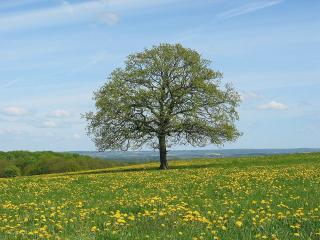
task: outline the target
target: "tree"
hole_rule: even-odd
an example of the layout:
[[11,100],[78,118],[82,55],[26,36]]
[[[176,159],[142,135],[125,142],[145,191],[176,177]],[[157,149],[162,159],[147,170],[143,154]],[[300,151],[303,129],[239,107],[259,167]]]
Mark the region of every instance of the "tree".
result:
[[4,169],[4,177],[10,178],[11,177],[16,177],[21,175],[21,171],[17,166],[13,165],[10,165]]
[[108,82],[95,93],[94,98],[97,112],[89,112],[84,115],[88,122],[88,133],[92,138],[99,151],[137,149],[147,144],[160,151],[160,169],[167,169],[167,147],[176,144],[190,144],[194,146],[203,146],[210,144],[222,145],[225,141],[233,141],[241,135],[236,128],[235,121],[239,119],[236,109],[240,101],[239,94],[229,85],[221,86],[222,73],[210,69],[211,62],[202,58],[200,54],[179,44],[160,44],[144,51],[128,56],[124,68],[117,68],[111,74]]

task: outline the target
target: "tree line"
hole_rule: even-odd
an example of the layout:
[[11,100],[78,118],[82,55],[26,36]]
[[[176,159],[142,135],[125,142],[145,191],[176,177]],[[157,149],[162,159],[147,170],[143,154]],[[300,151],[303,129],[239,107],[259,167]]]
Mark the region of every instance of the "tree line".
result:
[[85,170],[90,170],[108,167],[121,164],[114,161],[108,161],[100,159],[87,156],[80,155],[75,153],[59,153],[48,151],[39,152],[17,151],[13,151],[11,152],[0,152],[0,177],[8,177],[23,176],[56,173],[69,172]]

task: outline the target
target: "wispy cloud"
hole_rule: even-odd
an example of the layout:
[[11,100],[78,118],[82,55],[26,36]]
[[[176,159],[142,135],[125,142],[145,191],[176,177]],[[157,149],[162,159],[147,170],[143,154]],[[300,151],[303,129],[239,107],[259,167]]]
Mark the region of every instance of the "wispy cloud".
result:
[[96,65],[106,60],[109,56],[108,54],[104,53],[99,53],[91,57],[88,61],[83,64],[79,66],[75,67],[70,71],[72,74],[82,72],[86,70],[91,68],[91,67]]
[[58,25],[67,24],[79,23],[87,21],[100,21],[99,17],[102,15],[105,16],[104,23],[111,25],[115,24],[119,19],[116,14],[107,11],[107,6],[105,2],[99,1],[89,1],[77,3],[72,3],[72,4],[67,1],[63,1],[62,4],[41,8],[34,10],[27,10],[10,13],[0,16],[0,30],[7,31],[17,29],[36,28],[41,27],[54,26]]
[[40,127],[45,128],[56,128],[58,127],[58,123],[56,121],[48,120],[47,121],[43,121],[40,126]]
[[0,128],[0,135],[3,135],[7,137],[8,136],[16,135],[20,135],[27,134],[27,131],[21,129],[9,127],[4,127],[6,128]]
[[270,1],[259,1],[251,2],[247,4],[222,12],[217,15],[219,18],[223,18],[225,19],[234,17],[246,14],[253,12],[279,4],[283,2],[285,0],[272,0]]
[[28,110],[22,107],[14,106],[8,106],[10,107],[6,107],[2,109],[1,110],[2,113],[9,116],[24,116],[28,114],[29,112]]
[[240,97],[242,101],[249,101],[258,99],[262,98],[262,95],[258,93],[251,91],[248,91],[244,92],[240,92]]
[[77,140],[80,139],[81,139],[81,135],[76,133],[72,135],[72,138]]
[[99,18],[101,22],[105,23],[110,26],[112,26],[119,22],[120,18],[116,13],[109,12],[105,12],[99,15],[101,16]]
[[71,113],[69,111],[62,109],[59,109],[55,110],[47,114],[48,117],[59,118],[66,118],[71,116]]
[[12,80],[5,83],[1,85],[0,86],[0,90],[10,87],[14,85],[20,81],[21,80],[16,79],[14,80]]
[[0,7],[0,11],[6,10],[6,11],[14,8],[21,7],[36,3],[40,2],[42,0],[12,0],[10,1],[5,1],[7,2],[2,1]]
[[33,3],[40,2],[39,0],[26,0],[26,2],[15,0],[10,4],[4,7],[0,7],[7,11],[3,15],[0,10],[0,31],[11,31],[17,29],[28,29],[69,24],[89,22],[103,23],[110,26],[117,24],[121,20],[117,12],[125,10],[125,11],[136,8],[149,7],[164,4],[169,4],[170,0],[157,0],[153,1],[141,0],[97,0],[77,2],[71,2],[64,0],[57,4],[31,10],[30,9],[10,12],[10,9],[14,7],[19,7]]
[[183,3],[185,1],[181,0],[135,0],[101,0],[104,2],[111,8],[115,10],[132,9],[139,8],[154,7],[158,7],[158,6],[167,4],[167,5],[179,2]]
[[284,110],[288,109],[288,106],[283,103],[274,101],[272,101],[266,104],[263,104],[259,106],[258,105],[258,109],[263,110]]

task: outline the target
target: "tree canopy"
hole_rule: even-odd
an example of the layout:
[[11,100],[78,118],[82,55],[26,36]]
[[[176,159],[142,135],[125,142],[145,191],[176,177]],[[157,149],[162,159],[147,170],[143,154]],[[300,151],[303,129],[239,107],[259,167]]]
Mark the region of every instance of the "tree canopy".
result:
[[96,112],[88,112],[85,116],[88,121],[88,133],[92,138],[99,151],[110,150],[121,150],[136,149],[146,145],[160,150],[161,169],[166,169],[168,166],[166,157],[167,147],[176,144],[189,144],[193,146],[204,146],[210,144],[220,145],[228,141],[233,141],[241,135],[234,124],[239,117],[236,109],[241,101],[239,95],[230,84],[221,85],[222,73],[212,70],[210,61],[202,58],[200,54],[192,49],[186,48],[179,44],[161,44],[148,49],[128,56],[124,67],[115,69],[110,75],[108,80],[94,95]]
[[0,177],[12,177],[22,175],[24,176],[29,175],[33,175],[54,173],[71,172],[83,170],[90,170],[109,167],[114,166],[125,165],[125,163],[121,163],[114,161],[105,160],[82,155],[74,153],[60,153],[47,151],[43,152],[14,151],[13,151],[9,152],[0,152]]

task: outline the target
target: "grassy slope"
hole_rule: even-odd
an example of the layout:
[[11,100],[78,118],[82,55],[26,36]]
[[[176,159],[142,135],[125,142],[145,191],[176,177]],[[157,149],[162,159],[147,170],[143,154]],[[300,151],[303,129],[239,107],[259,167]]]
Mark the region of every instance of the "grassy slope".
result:
[[[320,163],[320,153],[306,153],[304,154],[294,154],[274,155],[266,156],[248,157],[226,158],[203,158],[187,160],[171,160],[169,163],[170,169],[193,168],[205,168],[209,167],[222,168],[227,168],[231,167],[244,168],[254,166],[277,166],[307,164]],[[125,166],[118,166],[102,169],[64,173],[58,175],[71,175],[94,174],[98,174],[114,172],[131,171],[154,170],[158,170],[160,164],[156,162],[150,162],[152,163],[137,164]]]
[[320,239],[320,153],[260,157],[217,159],[202,159],[187,161],[176,161],[170,162],[172,169],[167,171],[154,171],[159,165],[154,163],[83,172],[0,180],[0,239],[174,239]]

